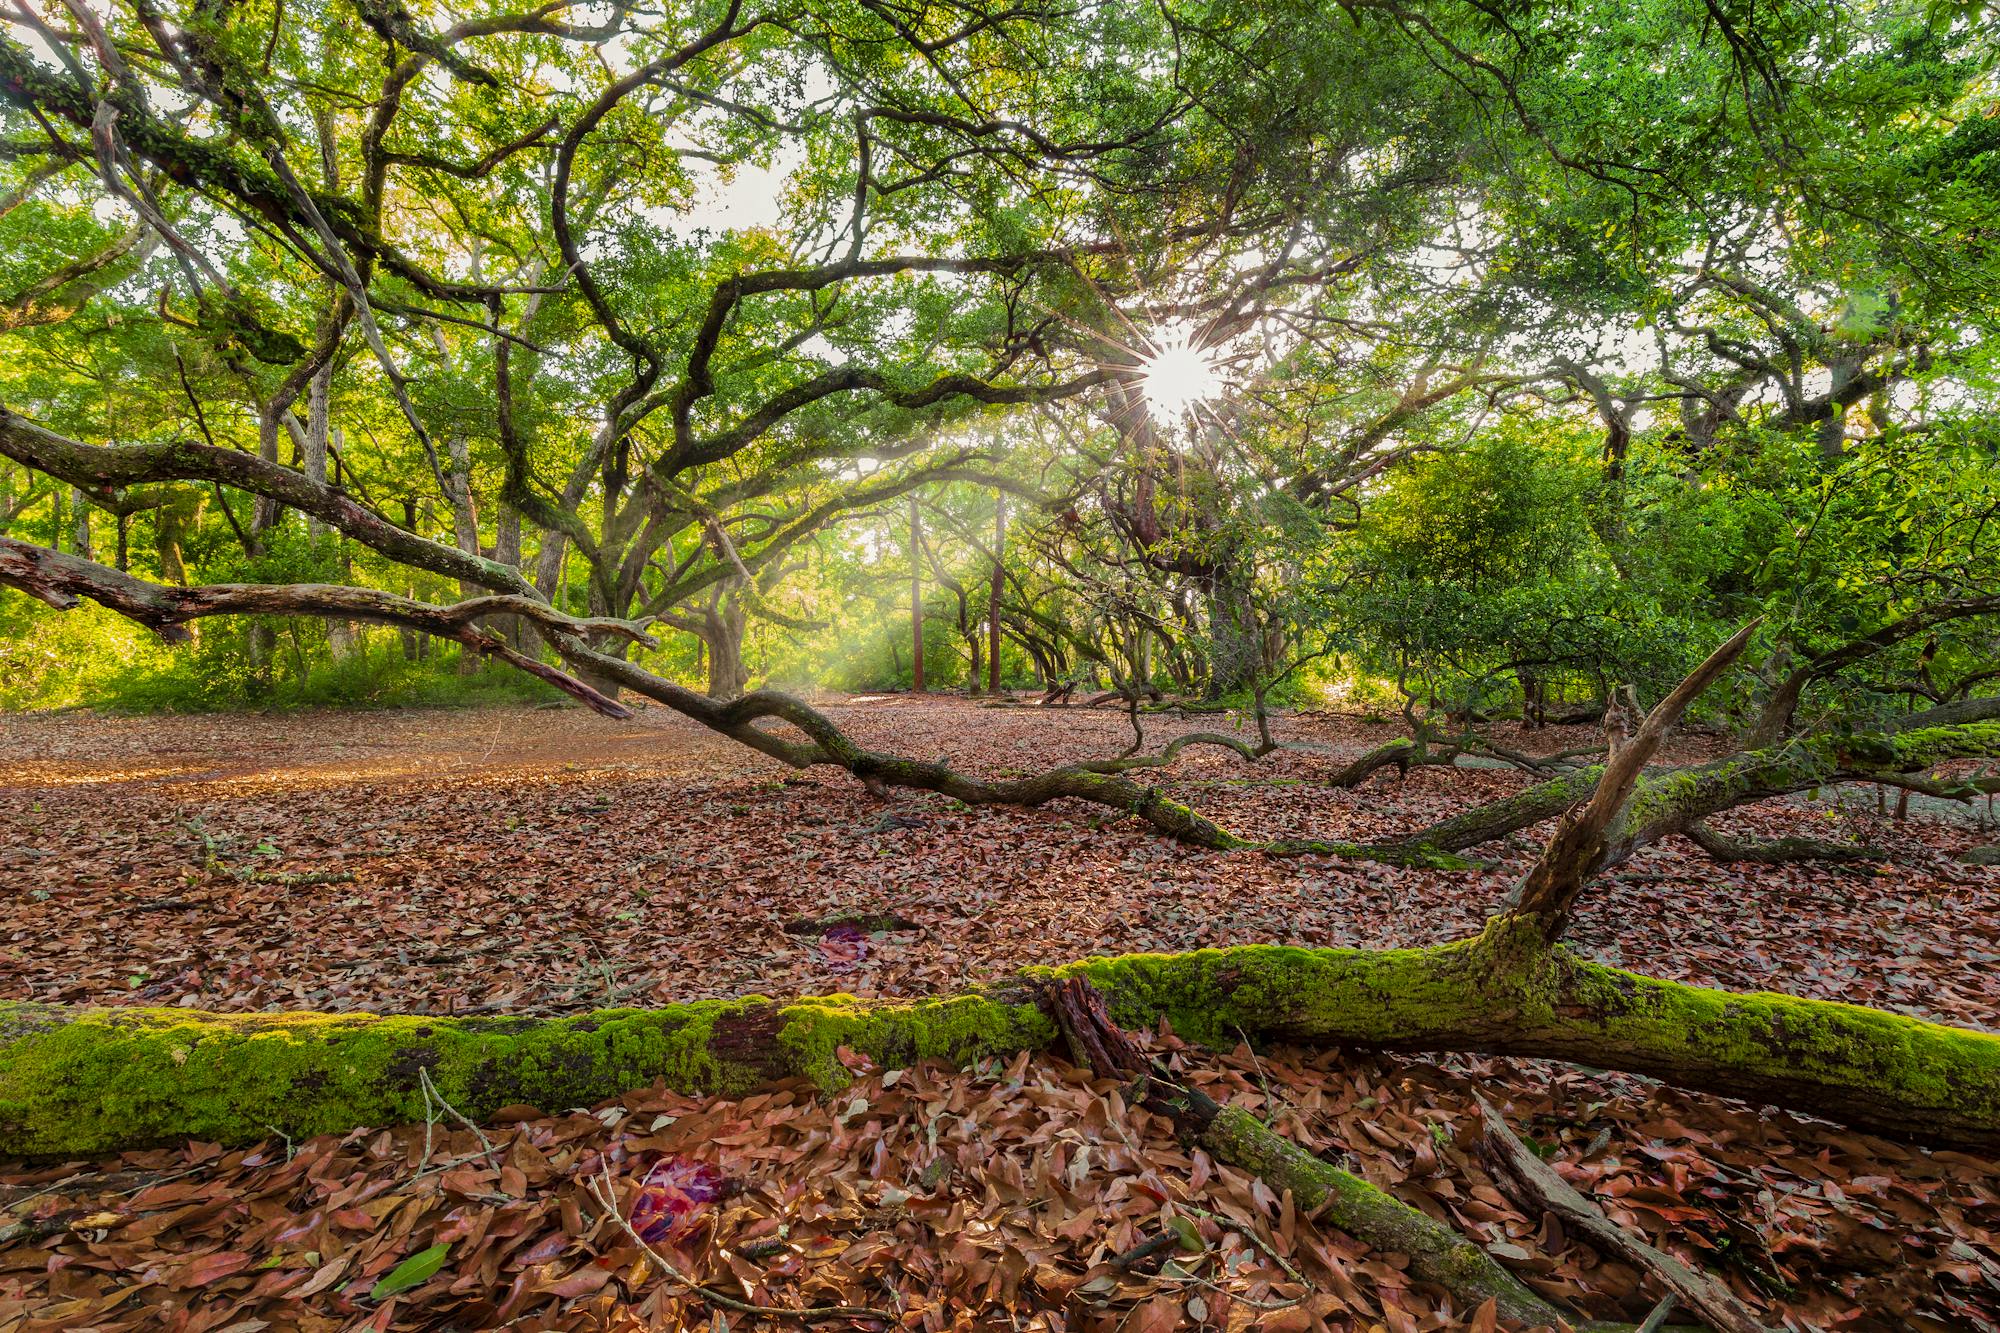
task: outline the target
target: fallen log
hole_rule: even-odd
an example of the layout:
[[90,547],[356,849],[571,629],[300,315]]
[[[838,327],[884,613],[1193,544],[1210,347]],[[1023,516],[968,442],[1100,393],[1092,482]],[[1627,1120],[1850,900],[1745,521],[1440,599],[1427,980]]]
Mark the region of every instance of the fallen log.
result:
[[1741,839],[1719,832],[1696,820],[1680,831],[1713,860],[1722,863],[1786,864],[1807,861],[1823,861],[1837,863],[1878,862],[1888,859],[1888,854],[1881,848],[1863,844],[1839,844],[1817,839],[1790,836],[1766,840]]
[[847,1082],[844,1051],[893,1067],[933,1058],[962,1065],[1052,1046],[1059,1032],[1037,998],[1053,979],[1089,979],[1120,1026],[1141,1030],[1164,1021],[1190,1042],[1225,1048],[1239,1041],[1411,1051],[1457,1050],[1566,1059],[1795,1110],[1914,1140],[1978,1150],[2000,1150],[2000,1036],[1838,1003],[1698,988],[1596,964],[1548,943],[1520,918],[1500,918],[1475,939],[1426,949],[1377,951],[1254,946],[1171,955],[1130,955],[1027,970],[1014,983],[913,1003],[839,997],[707,1001],[550,1019],[299,1013],[213,1014],[174,1009],[0,1005],[0,1154],[76,1156],[191,1138],[242,1144],[279,1132],[295,1137],[421,1119],[420,1070],[451,1104],[477,1118],[523,1102],[549,1109],[583,1106],[659,1080],[682,1092],[733,1093],[794,1076],[833,1090]]

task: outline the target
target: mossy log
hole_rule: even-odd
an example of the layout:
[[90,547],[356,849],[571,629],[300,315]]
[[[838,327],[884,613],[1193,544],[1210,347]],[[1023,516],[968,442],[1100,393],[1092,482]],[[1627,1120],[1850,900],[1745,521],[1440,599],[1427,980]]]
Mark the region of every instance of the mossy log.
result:
[[1565,1327],[1584,1333],[1631,1333],[1632,1324],[1586,1320],[1562,1311],[1523,1284],[1474,1241],[1353,1173],[1330,1165],[1272,1130],[1243,1108],[1211,1105],[1198,1139],[1215,1157],[1256,1175],[1278,1191],[1290,1191],[1304,1216],[1363,1240],[1375,1249],[1407,1255],[1409,1275],[1444,1288],[1473,1307],[1491,1299],[1499,1316],[1535,1329]]
[[[1707,764],[1647,773],[1639,779],[1605,836],[1613,851],[1608,863],[1715,814],[1737,806],[1850,781],[1890,781],[1957,759],[2000,757],[2000,723],[1977,721],[1864,735],[1824,734],[1798,738],[1768,749],[1743,752]],[[1604,774],[1604,766],[1593,764],[1415,831],[1398,845],[1411,852],[1426,848],[1442,853],[1458,853],[1554,818],[1591,796]]]
[[1241,1107],[1219,1107],[1201,1133],[1202,1142],[1221,1159],[1252,1172],[1279,1190],[1290,1190],[1303,1213],[1351,1235],[1364,1235],[1382,1248],[1408,1255],[1412,1275],[1445,1287],[1475,1302],[1491,1298],[1507,1318],[1539,1325],[1551,1323],[1552,1308],[1469,1239],[1354,1174],[1334,1167],[1280,1136]]
[[167,1009],[0,1005],[0,1153],[75,1156],[191,1137],[240,1144],[280,1131],[293,1137],[415,1120],[425,1111],[419,1069],[456,1108],[478,1118],[522,1102],[548,1109],[587,1105],[658,1079],[687,1092],[735,1093],[794,1076],[833,1090],[847,1081],[842,1048],[891,1067],[932,1058],[960,1064],[1054,1046],[1059,1031],[1038,1000],[1052,979],[1075,975],[1093,982],[1120,1026],[1141,1030],[1165,1020],[1185,1039],[1224,1048],[1238,1041],[1403,1050],[1461,1050],[1558,1058],[1656,1076],[1679,1085],[1780,1105],[1915,1140],[1979,1149],[2000,1149],[2000,1037],[1831,1002],[1701,989],[1605,967],[1544,946],[1530,926],[1504,917],[1476,939],[1423,950],[1369,951],[1268,946],[1090,959],[1055,969],[1031,969],[1006,986],[910,1003],[832,998],[710,1001],[552,1019],[295,1013],[226,1015]]

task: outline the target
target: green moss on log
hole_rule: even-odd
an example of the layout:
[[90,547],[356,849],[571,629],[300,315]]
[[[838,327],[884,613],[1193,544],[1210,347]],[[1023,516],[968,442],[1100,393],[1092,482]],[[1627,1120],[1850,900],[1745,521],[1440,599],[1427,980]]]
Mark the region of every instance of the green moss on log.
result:
[[1503,1316],[1535,1327],[1549,1326],[1562,1314],[1501,1267],[1493,1258],[1461,1234],[1352,1173],[1331,1166],[1274,1132],[1241,1107],[1222,1107],[1200,1137],[1217,1157],[1251,1172],[1280,1190],[1289,1189],[1303,1213],[1351,1235],[1365,1236],[1377,1248],[1407,1255],[1412,1276],[1444,1286],[1462,1299],[1475,1302],[1492,1298]]
[[1700,1085],[1743,1098],[1800,1105],[1795,1089],[1809,1083],[1827,1090],[1824,1097],[1802,1108],[1922,1139],[1927,1115],[1966,1126],[1989,1148],[2000,1144],[2000,1036],[1945,1026],[1866,1007],[1766,993],[1732,993],[1668,982],[1582,962],[1558,951],[1537,980],[1537,1004],[1522,1015],[1550,1036],[1537,1045],[1556,1053],[1685,1083],[1691,1066],[1713,1071]]
[[962,1065],[984,1058],[1046,1048],[1056,1039],[1057,1028],[1035,1003],[967,994],[911,1004],[872,1002],[845,995],[801,999],[781,1009],[783,1022],[776,1035],[787,1072],[802,1075],[829,1089],[844,1085],[849,1076],[837,1055],[844,1046],[883,1066],[898,1067],[933,1059]]
[[322,1014],[228,1015],[169,1009],[65,1010],[17,1005],[0,1011],[0,1149],[23,1154],[81,1153],[187,1137],[242,1144],[280,1130],[295,1137],[422,1118],[421,1070],[455,1106],[480,1116],[519,1102],[551,1107],[591,1104],[616,1090],[664,1078],[673,1086],[716,1091],[741,1091],[769,1078],[773,1071],[755,1059],[731,1059],[722,1029],[756,1012],[755,1001],[680,1004],[653,1011],[613,1011],[559,1020]]
[[1653,1075],[1690,1087],[1791,1106],[1860,1126],[1958,1146],[2000,1149],[2000,1037],[1842,1004],[1700,989],[1601,966],[1543,946],[1531,924],[1502,918],[1476,939],[1430,949],[1371,951],[1268,946],[1089,959],[1054,969],[1031,969],[1007,987],[900,1004],[837,995],[781,1002],[755,997],[552,1019],[293,1014],[221,1015],[175,1010],[0,1005],[0,1153],[72,1156],[193,1137],[231,1143],[409,1122],[423,1115],[420,1069],[454,1106],[475,1118],[519,1102],[554,1110],[590,1104],[657,1080],[690,1093],[737,1093],[777,1079],[802,1076],[831,1091],[847,1082],[842,1047],[890,1068],[932,1058],[960,1065],[1054,1045],[1058,1031],[1034,1000],[1037,988],[1062,975],[1088,977],[1122,1027],[1151,1029],[1163,1021],[1187,1039],[1222,1048],[1240,1041],[1409,1050],[1471,1050],[1560,1058]]

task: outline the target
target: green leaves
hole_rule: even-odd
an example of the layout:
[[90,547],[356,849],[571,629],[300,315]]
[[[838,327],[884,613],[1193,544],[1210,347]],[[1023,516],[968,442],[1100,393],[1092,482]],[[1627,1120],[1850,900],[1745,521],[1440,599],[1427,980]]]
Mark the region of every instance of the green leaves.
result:
[[429,1280],[442,1269],[450,1247],[449,1242],[439,1242],[404,1259],[377,1282],[370,1292],[370,1299],[380,1302],[396,1294],[416,1287]]

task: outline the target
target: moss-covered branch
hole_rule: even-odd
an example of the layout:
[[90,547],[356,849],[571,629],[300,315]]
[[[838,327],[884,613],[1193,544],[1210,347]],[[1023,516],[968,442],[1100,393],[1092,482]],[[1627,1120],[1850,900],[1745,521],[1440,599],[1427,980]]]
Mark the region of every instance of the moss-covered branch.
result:
[[1864,735],[1818,735],[1799,738],[1777,747],[1740,754],[1710,764],[1646,778],[1639,783],[1607,838],[1616,850],[1613,862],[1636,848],[1687,828],[1708,816],[1741,804],[1849,781],[1895,781],[1956,759],[2000,756],[2000,722],[1977,722]]
[[[1799,738],[1769,749],[1739,753],[1707,764],[1647,773],[1637,781],[1606,838],[1615,847],[1612,863],[1647,844],[1736,806],[1845,782],[1902,782],[1939,764],[1958,759],[2000,756],[2000,722],[1976,721],[1865,735],[1826,734]],[[1400,845],[1409,849],[1428,847],[1444,853],[1461,852],[1554,818],[1591,795],[1603,775],[1603,766],[1595,764],[1433,824],[1410,835]]]
[[1718,832],[1697,820],[1680,830],[1713,860],[1724,863],[1786,864],[1808,861],[1846,863],[1884,860],[1889,855],[1882,848],[1859,844],[1842,844],[1801,837],[1786,837],[1774,839],[1740,839]]
[[215,1015],[176,1010],[0,1005],[0,1151],[22,1154],[83,1154],[186,1137],[244,1143],[278,1130],[296,1136],[421,1117],[420,1067],[455,1106],[479,1116],[518,1102],[551,1109],[588,1104],[658,1079],[684,1091],[733,1092],[799,1075],[831,1089],[844,1081],[841,1046],[892,1066],[930,1057],[961,1064],[1053,1045],[1058,1031],[1033,997],[1054,976],[1086,976],[1104,995],[1113,1019],[1132,1030],[1166,1020],[1187,1039],[1226,1047],[1238,1040],[1410,1050],[1471,1050],[1550,1057],[1649,1074],[1689,1087],[1780,1104],[1874,1130],[1974,1148],[2000,1148],[2000,1037],[1835,1003],[1707,990],[1638,976],[1549,950],[1515,922],[1459,944],[1409,951],[1309,950],[1271,946],[1090,960],[1026,973],[1013,985],[917,1003],[819,999],[714,1001],[557,1019],[287,1014]]
[[1408,1255],[1410,1275],[1446,1288],[1470,1307],[1492,1299],[1500,1315],[1531,1327],[1556,1327],[1559,1320],[1575,1326],[1581,1323],[1526,1287],[1472,1240],[1357,1175],[1332,1166],[1273,1131],[1241,1107],[1211,1107],[1199,1139],[1216,1157],[1255,1174],[1279,1191],[1290,1191],[1302,1212],[1317,1221],[1363,1239],[1377,1250]]

